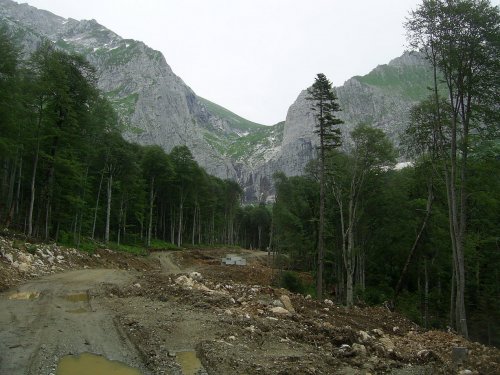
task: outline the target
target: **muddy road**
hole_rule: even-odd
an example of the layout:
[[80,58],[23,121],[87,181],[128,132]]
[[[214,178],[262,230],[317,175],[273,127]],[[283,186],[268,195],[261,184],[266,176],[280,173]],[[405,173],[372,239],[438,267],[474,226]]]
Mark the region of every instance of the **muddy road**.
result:
[[[0,283],[6,291],[0,294],[0,375],[23,375],[108,374],[116,372],[91,370],[88,364],[77,364],[86,371],[63,370],[63,365],[75,360],[111,361],[114,366],[120,366],[120,374],[196,375],[217,374],[280,375],[327,374],[361,375],[388,374],[398,375],[457,374],[468,369],[473,374],[497,374],[500,363],[500,350],[468,341],[452,333],[424,330],[405,318],[382,307],[357,307],[347,310],[329,300],[320,301],[273,286],[278,271],[268,267],[267,253],[234,249],[196,249],[151,254],[147,257],[135,257],[106,250],[91,254],[45,245],[33,254],[10,245],[14,242],[0,238]],[[229,252],[236,252],[247,260],[247,267],[221,265],[221,259]],[[452,348],[457,346],[468,348],[469,358],[459,366],[453,362]],[[54,275],[40,277],[41,272],[60,272]]]
[[120,361],[141,370],[144,375],[149,373],[142,363],[136,350],[115,320],[115,316],[100,303],[99,290],[102,285],[114,285],[119,286],[133,281],[138,273],[129,271],[110,269],[87,269],[62,273],[31,281],[0,295],[0,374],[20,374],[35,375],[56,373],[57,360],[66,354],[77,354],[88,352],[100,354],[110,359]]

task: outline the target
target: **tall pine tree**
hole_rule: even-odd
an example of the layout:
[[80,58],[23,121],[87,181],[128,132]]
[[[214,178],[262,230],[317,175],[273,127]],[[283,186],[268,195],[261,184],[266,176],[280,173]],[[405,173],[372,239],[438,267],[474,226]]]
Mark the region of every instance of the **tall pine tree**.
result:
[[325,172],[326,160],[328,152],[340,146],[341,142],[341,136],[340,129],[336,126],[343,123],[340,119],[336,118],[335,113],[340,111],[340,105],[336,102],[337,98],[331,84],[324,74],[319,73],[315,79],[314,83],[308,91],[309,96],[307,99],[311,101],[311,110],[314,112],[316,132],[319,137],[319,168],[320,190],[320,206],[318,236],[317,275],[317,281],[316,290],[318,299],[322,299],[323,289],[324,247],[325,206]]

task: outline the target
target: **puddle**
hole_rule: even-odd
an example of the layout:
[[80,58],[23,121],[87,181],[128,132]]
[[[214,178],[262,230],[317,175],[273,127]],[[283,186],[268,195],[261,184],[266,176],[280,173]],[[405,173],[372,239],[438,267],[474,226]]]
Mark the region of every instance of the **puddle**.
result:
[[76,314],[85,313],[90,312],[84,308],[77,308],[79,309],[65,310],[66,312]]
[[83,293],[69,294],[64,297],[67,300],[71,302],[88,302],[89,300],[89,296],[87,292]]
[[101,356],[89,353],[83,353],[77,356],[68,355],[63,357],[59,362],[56,372],[56,375],[86,375],[90,374],[97,375],[141,375],[140,371],[117,361],[112,361]]
[[7,298],[10,300],[32,300],[38,298],[40,294],[40,292],[20,292],[12,294]]
[[182,373],[184,375],[197,375],[201,369],[203,371],[203,367],[195,352],[196,351],[182,351],[176,353],[176,358],[178,363],[181,367]]

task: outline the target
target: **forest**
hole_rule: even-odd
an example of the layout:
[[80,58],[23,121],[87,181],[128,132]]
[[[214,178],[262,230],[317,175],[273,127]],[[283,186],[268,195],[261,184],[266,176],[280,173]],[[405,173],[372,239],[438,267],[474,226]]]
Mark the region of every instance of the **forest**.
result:
[[[145,146],[127,142],[122,135],[130,126],[121,122],[104,93],[99,91],[95,69],[79,55],[64,52],[45,42],[27,59],[21,59],[21,51],[4,26],[0,31],[0,226],[39,241],[53,241],[89,252],[104,244],[112,249],[143,254],[149,249],[173,249],[192,246],[241,246],[270,252],[281,277],[277,282],[293,291],[331,299],[346,305],[385,304],[425,327],[453,329],[466,337],[496,346],[500,345],[500,154],[498,102],[499,92],[499,10],[487,1],[466,0],[453,2],[425,0],[406,22],[409,44],[424,55],[434,70],[434,81],[429,83],[429,98],[412,108],[400,144],[394,145],[383,132],[365,123],[358,124],[347,137],[340,136],[343,123],[335,116],[339,109],[331,83],[320,73],[309,91],[320,140],[317,159],[311,161],[303,176],[291,177],[275,173],[276,199],[274,205],[243,204],[241,187],[235,182],[210,176],[197,164],[187,146],[177,146],[168,153],[156,145]],[[413,160],[405,168],[395,169],[397,160]]]

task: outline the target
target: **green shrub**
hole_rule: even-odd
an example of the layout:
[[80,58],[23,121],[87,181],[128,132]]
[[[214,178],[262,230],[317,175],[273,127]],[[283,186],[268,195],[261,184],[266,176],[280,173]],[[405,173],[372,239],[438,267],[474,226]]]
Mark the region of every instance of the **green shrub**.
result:
[[303,294],[304,293],[306,289],[303,282],[300,278],[295,272],[289,271],[285,271],[282,275],[281,280],[281,284],[280,282],[281,287],[285,288],[294,293],[299,293]]

